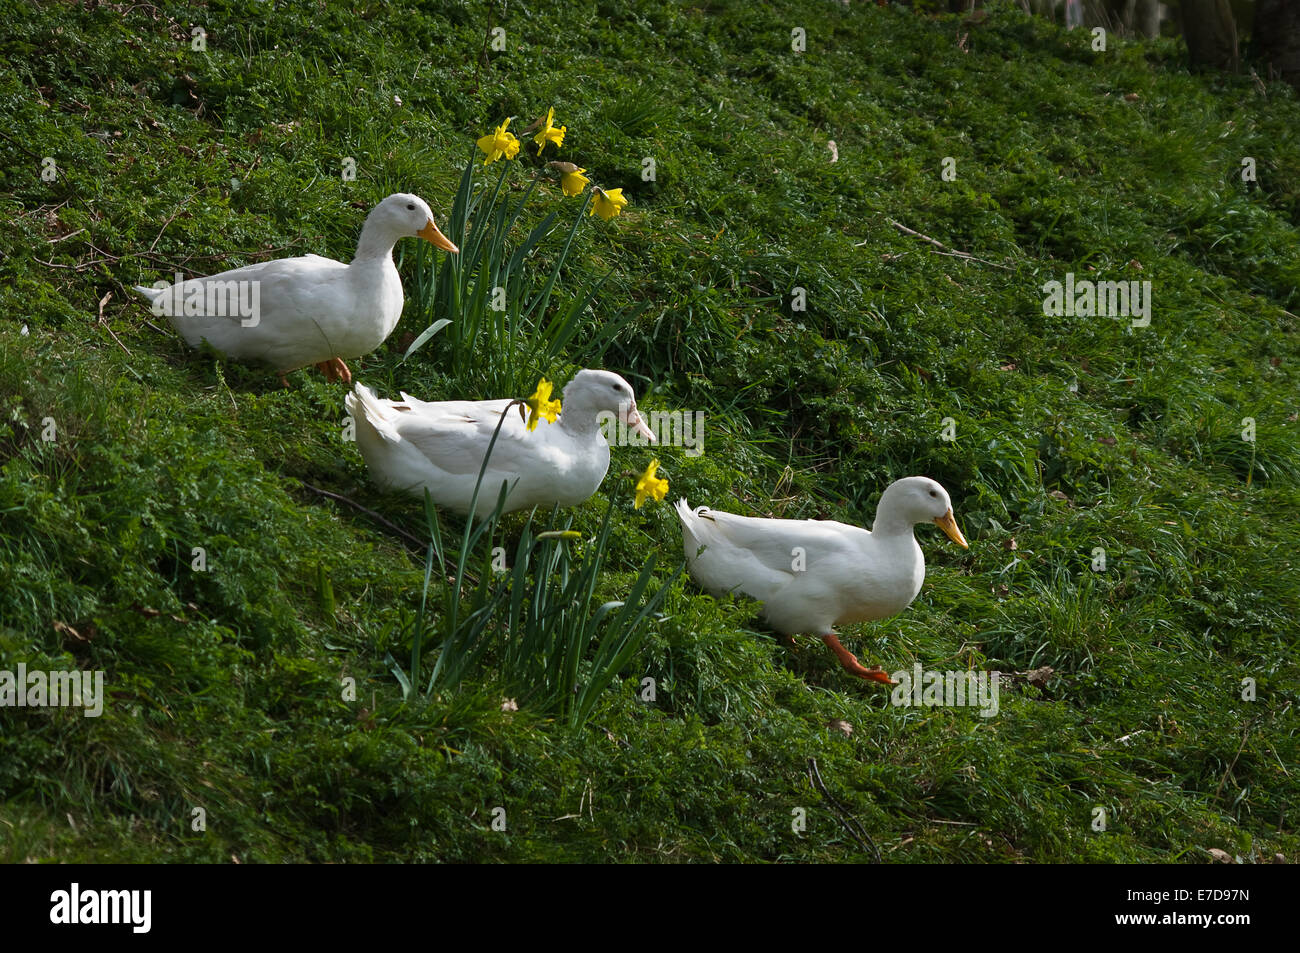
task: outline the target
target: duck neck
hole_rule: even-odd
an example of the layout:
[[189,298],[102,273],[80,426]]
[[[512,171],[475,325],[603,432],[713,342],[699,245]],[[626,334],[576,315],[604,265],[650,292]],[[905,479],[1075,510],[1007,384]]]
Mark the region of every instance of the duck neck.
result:
[[374,219],[369,216],[363,226],[354,258],[354,262],[391,260],[392,252],[397,241],[390,232],[386,232]]
[[885,506],[879,506],[872,528],[873,535],[890,538],[913,538],[913,524],[891,507]]
[[560,425],[569,433],[575,436],[588,437],[599,430],[597,412],[588,407],[580,406],[566,406],[563,410],[560,417]]

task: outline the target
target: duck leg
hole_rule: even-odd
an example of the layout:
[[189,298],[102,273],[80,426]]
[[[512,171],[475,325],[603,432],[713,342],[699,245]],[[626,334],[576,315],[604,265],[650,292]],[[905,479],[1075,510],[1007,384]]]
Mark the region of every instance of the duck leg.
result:
[[889,685],[897,684],[879,667],[868,669],[863,666],[856,657],[842,646],[834,632],[825,633],[822,637],[823,642],[836,656],[843,668],[855,675],[864,679],[878,682]]
[[333,358],[327,361],[318,363],[314,366],[323,373],[328,383],[340,380],[347,384],[351,383],[352,375],[344,362],[339,358]]

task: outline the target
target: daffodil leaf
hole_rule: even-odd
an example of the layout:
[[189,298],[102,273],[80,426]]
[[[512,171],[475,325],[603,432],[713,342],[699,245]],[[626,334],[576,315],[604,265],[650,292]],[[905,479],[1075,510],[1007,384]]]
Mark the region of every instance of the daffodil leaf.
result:
[[450,319],[443,318],[435,321],[413,341],[404,354],[402,360],[404,361],[410,357],[414,352],[440,331],[452,323]]
[[410,697],[412,686],[410,680],[390,652],[385,654],[385,663],[398,681],[402,691],[402,695],[404,700]]

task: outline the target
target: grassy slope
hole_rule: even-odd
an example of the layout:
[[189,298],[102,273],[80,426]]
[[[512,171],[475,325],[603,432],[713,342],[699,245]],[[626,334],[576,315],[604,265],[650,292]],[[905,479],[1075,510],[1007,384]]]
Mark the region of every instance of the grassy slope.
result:
[[[1087,39],[1001,7],[957,49],[957,22],[856,3],[570,3],[488,18],[489,6],[221,2],[114,10],[4,0],[0,72],[0,466],[0,668],[77,664],[106,670],[113,700],[99,720],[64,711],[0,710],[0,858],[124,860],[866,859],[805,778],[809,756],[891,860],[1197,860],[1205,848],[1295,852],[1300,795],[1296,726],[1297,343],[1300,108],[1288,90],[1230,77],[1188,77],[1174,45],[1087,47]],[[929,473],[950,488],[969,553],[920,528],[931,571],[921,597],[902,617],[847,631],[849,645],[888,667],[1057,669],[1046,690],[1015,685],[992,720],[964,710],[904,710],[842,673],[812,640],[793,655],[753,628],[753,611],[678,587],[642,656],[578,735],[527,711],[503,713],[490,683],[426,704],[404,704],[382,661],[414,607],[423,564],[364,518],[299,488],[306,479],[418,526],[418,506],[371,490],[356,449],[341,443],[342,389],[301,373],[284,392],[262,371],[212,361],[149,327],[126,285],[283,254],[350,254],[364,210],[390,190],[414,190],[445,211],[469,142],[506,115],[532,116],[552,103],[570,131],[563,153],[634,199],[622,218],[581,231],[574,280],[614,268],[608,308],[648,298],[653,306],[605,361],[632,378],[647,407],[706,410],[706,455],[660,452],[675,496],[744,511],[869,522],[881,487],[902,474]],[[1153,324],[1042,316],[1040,285],[1069,271],[1154,282]],[[621,502],[648,453],[622,449],[604,489],[619,501],[613,566],[633,572],[647,547],[681,550],[671,510]],[[469,397],[439,369],[437,341],[406,367],[395,339],[353,369],[379,391]],[[889,226],[890,218],[1007,268],[941,256]],[[500,22],[509,47],[479,63],[486,28]],[[656,706],[634,698],[642,675],[659,679]],[[190,23],[208,28],[207,54],[187,49]],[[1242,156],[1257,158],[1260,186],[1239,182]],[[583,529],[597,524],[604,493],[576,514]],[[206,547],[213,570],[190,572],[191,547]],[[358,678],[361,700],[341,701],[340,675]],[[808,53],[790,53],[791,27],[808,30]],[[793,286],[809,289],[806,313],[788,307]],[[507,807],[508,832],[490,830],[492,807]],[[639,181],[645,155],[657,157],[657,183]],[[807,832],[790,832],[793,808],[809,808]],[[58,157],[56,182],[38,176],[44,155]],[[190,831],[193,806],[206,808],[207,833]],[[358,160],[355,183],[337,175],[344,155]],[[942,157],[957,159],[957,181],[939,180]],[[1239,700],[1244,677],[1258,680],[1258,701]],[[1245,416],[1258,421],[1254,446],[1239,438]],[[851,739],[824,727],[834,717],[853,723]],[[1110,814],[1106,833],[1091,830],[1094,806]],[[1088,569],[1096,546],[1108,551],[1105,573]],[[956,419],[957,441],[940,440],[942,418]],[[57,422],[57,441],[41,442],[42,418]],[[409,313],[395,338],[425,322]]]

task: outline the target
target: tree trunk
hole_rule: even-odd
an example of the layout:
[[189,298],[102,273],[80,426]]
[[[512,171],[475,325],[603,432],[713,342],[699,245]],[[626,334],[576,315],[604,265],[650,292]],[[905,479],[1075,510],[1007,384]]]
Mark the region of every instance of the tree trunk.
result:
[[1160,0],[1082,0],[1083,24],[1089,28],[1100,26],[1108,31],[1124,35],[1152,38],[1159,36]]
[[1128,0],[1126,7],[1125,25],[1135,34],[1150,39],[1160,36],[1160,0]]
[[1180,11],[1183,32],[1188,48],[1192,69],[1215,68],[1236,71],[1238,64],[1237,36],[1235,22],[1227,0],[1181,0]]
[[1270,77],[1281,78],[1300,90],[1300,0],[1259,0],[1256,8],[1254,33],[1261,58],[1267,63]]

